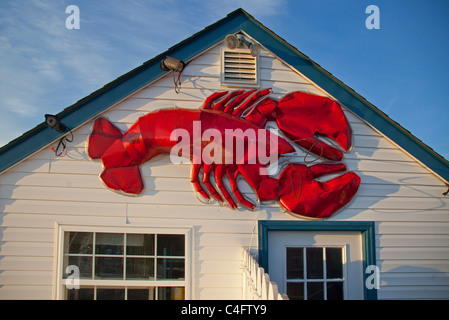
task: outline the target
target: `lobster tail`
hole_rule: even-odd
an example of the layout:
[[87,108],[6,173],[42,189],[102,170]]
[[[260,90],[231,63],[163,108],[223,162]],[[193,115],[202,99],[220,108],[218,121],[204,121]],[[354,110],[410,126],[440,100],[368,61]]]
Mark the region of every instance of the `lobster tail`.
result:
[[138,165],[131,165],[133,166],[110,168],[104,169],[100,176],[102,180],[108,188],[119,191],[129,194],[137,194],[141,193],[144,187],[143,182]]
[[139,194],[143,189],[143,183],[139,168],[132,157],[136,151],[132,152],[130,157],[129,152],[138,148],[129,148],[130,142],[124,143],[124,140],[129,140],[129,138],[125,139],[121,131],[105,118],[98,118],[94,123],[93,129],[88,141],[88,154],[90,158],[95,159],[101,158],[103,163],[104,169],[100,176],[105,185],[111,189],[130,194]]
[[112,144],[117,140],[122,138],[123,136],[122,132],[113,124],[105,118],[98,118],[94,123],[91,135],[89,136],[88,145],[88,154],[90,158],[95,159],[99,159]]

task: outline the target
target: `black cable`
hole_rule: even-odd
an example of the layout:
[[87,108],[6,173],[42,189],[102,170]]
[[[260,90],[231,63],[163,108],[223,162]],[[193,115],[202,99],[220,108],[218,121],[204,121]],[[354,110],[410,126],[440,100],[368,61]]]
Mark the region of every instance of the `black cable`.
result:
[[[71,139],[69,139],[68,140],[67,135],[62,137],[59,141],[59,142],[57,146],[55,150],[54,148],[54,152],[56,156],[61,157],[65,156],[67,153],[67,146],[65,142],[65,141],[69,142],[73,142],[73,134],[71,130],[69,128],[70,136],[71,134]],[[60,152],[59,150],[62,145],[62,149]]]
[[177,77],[176,79],[175,72],[174,70],[173,72],[173,77],[174,85],[174,89],[177,94],[179,94],[181,87],[181,83],[180,78],[181,72],[179,72],[177,73]]

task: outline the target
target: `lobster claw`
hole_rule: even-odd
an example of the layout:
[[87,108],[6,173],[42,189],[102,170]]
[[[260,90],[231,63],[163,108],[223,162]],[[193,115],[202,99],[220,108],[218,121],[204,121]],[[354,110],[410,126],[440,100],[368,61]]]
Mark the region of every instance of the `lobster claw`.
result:
[[323,182],[314,179],[327,174],[345,171],[346,169],[345,164],[318,164],[308,167],[301,164],[289,164],[282,172],[279,179],[279,201],[283,207],[292,213],[314,218],[328,218],[335,212],[350,202],[357,191],[360,184],[360,178],[353,172],[346,173],[329,181]]
[[272,115],[275,118],[280,130],[289,138],[294,142],[313,153],[330,160],[340,161],[343,157],[342,152],[338,149],[327,144],[322,141],[317,139],[315,135],[323,135],[335,141],[346,151],[350,150],[352,132],[349,124],[339,104],[329,98],[302,92],[294,92],[287,95],[277,103],[277,107]]

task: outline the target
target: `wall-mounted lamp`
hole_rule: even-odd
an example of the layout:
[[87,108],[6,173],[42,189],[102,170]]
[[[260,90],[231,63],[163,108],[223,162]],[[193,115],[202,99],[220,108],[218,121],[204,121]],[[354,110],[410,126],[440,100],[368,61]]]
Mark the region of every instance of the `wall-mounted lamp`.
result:
[[249,41],[241,34],[228,34],[225,39],[225,43],[228,49],[235,49],[244,45],[250,49],[251,53],[251,55],[255,57],[259,54],[261,49],[261,45],[257,43],[253,43]]
[[[186,65],[183,61],[178,59],[167,56],[166,59],[162,60],[160,64],[161,69],[165,71],[173,70],[171,71],[173,71],[174,79],[173,78],[175,92],[178,93],[180,92],[181,84],[180,76],[182,72]],[[177,78],[175,77],[175,73],[177,73]]]
[[60,133],[64,132],[65,131],[67,127],[61,122],[59,118],[54,115],[46,114],[45,117],[46,121],[46,125],[50,128],[55,130]]
[[[67,127],[66,125],[62,123],[58,117],[54,115],[46,114],[45,117],[45,122],[48,127],[55,130],[60,133],[62,133],[66,131]],[[72,142],[73,140],[73,134],[71,130],[69,128],[69,131],[71,135],[71,139],[68,139],[66,134],[60,139],[58,144],[56,148],[52,147],[50,148],[55,154],[55,155],[59,157],[64,156],[67,152],[67,148],[66,141],[68,142]]]
[[184,69],[185,65],[186,64],[182,61],[178,59],[167,56],[166,59],[162,60],[161,63],[161,69],[165,71],[174,70],[172,71],[180,72]]

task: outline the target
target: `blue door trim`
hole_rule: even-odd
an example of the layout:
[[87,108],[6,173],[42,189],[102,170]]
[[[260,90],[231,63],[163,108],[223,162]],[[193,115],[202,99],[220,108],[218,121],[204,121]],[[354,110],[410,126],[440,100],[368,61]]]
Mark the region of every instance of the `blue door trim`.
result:
[[[362,222],[350,221],[346,222],[336,221],[259,221],[258,227],[259,261],[260,266],[262,266],[268,274],[268,258],[269,254],[268,249],[268,243],[269,231],[360,231],[362,236],[363,264],[363,270],[366,270],[366,267],[370,265],[376,265],[375,231],[375,222]],[[364,296],[365,300],[377,300],[377,289],[369,289],[364,285]],[[365,283],[367,275],[364,272],[364,283]]]

